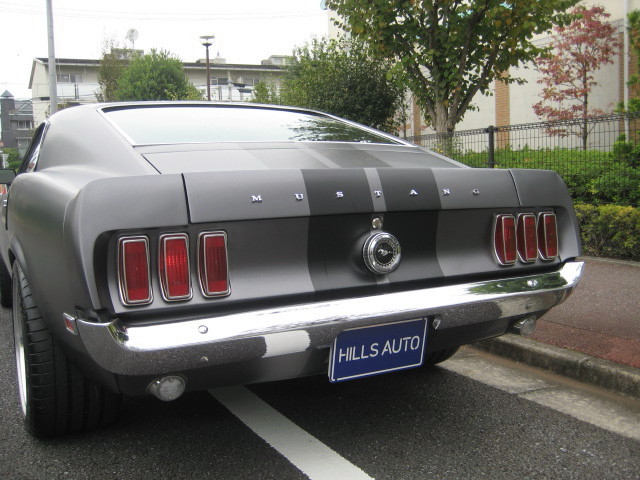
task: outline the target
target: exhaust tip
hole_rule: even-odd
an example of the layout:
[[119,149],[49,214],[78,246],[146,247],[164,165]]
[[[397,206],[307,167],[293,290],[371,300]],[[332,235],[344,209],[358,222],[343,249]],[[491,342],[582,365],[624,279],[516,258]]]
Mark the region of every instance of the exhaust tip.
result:
[[185,392],[186,382],[183,377],[176,375],[169,375],[154,380],[149,384],[148,389],[149,393],[162,401],[172,401],[177,399]]
[[511,332],[518,334],[522,336],[527,336],[533,333],[535,329],[537,320],[536,316],[530,316],[519,320],[512,325],[510,329]]

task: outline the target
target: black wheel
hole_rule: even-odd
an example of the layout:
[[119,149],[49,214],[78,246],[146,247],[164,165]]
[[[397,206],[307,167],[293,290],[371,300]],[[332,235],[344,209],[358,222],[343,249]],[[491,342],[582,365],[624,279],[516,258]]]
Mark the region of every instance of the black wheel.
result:
[[448,359],[456,353],[459,349],[459,347],[454,347],[452,348],[446,349],[430,353],[426,357],[424,361],[423,366],[428,367],[435,365],[444,361]]
[[0,259],[0,306],[7,308],[11,308],[13,304],[12,287],[11,275],[10,274],[2,259]]
[[45,437],[92,429],[113,422],[118,412],[121,400],[121,396],[108,391],[82,375],[69,361],[50,332],[34,301],[26,277],[16,261],[13,268],[13,323],[20,404],[27,429],[32,435]]

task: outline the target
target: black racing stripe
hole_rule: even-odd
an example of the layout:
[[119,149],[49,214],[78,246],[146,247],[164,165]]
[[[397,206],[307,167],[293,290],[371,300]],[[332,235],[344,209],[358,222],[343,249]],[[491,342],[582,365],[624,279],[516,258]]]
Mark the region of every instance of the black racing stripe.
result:
[[302,170],[303,177],[309,201],[310,212],[312,216],[323,215],[365,213],[373,213],[373,204],[366,175],[363,169],[324,169],[320,170]]
[[309,149],[297,148],[298,149],[277,148],[267,148],[260,150],[250,150],[251,154],[258,159],[267,167],[271,169],[324,169],[329,167],[310,153]]
[[[362,258],[362,248],[371,231],[371,215],[373,211],[372,193],[364,170],[357,169],[302,170],[309,202],[310,212],[307,256],[310,276],[315,292],[325,292],[345,289],[378,287],[376,276],[367,269]],[[402,260],[397,270],[387,276],[391,283],[441,278],[442,272],[436,255],[436,236],[440,201],[432,171],[427,169],[383,169],[376,169],[380,177],[388,212],[384,216],[383,230],[392,234],[399,240],[402,250]],[[409,195],[413,189],[418,195]]]
[[384,231],[394,235],[400,243],[401,251],[401,260],[397,269],[388,275],[389,282],[398,282],[440,278],[443,274],[438,261],[436,248],[438,217],[438,211],[422,211],[418,212],[389,212],[384,215]]
[[440,210],[441,204],[436,182],[433,173],[431,169],[387,168],[377,169],[381,182],[387,211]]
[[374,275],[366,269],[362,255],[362,250],[365,240],[369,236],[371,227],[371,217],[367,214],[354,215],[317,216],[309,218],[308,254],[308,262],[310,277],[316,292],[325,292],[335,290],[358,287],[371,287],[377,285]]
[[342,168],[380,168],[389,167],[389,164],[383,161],[366,151],[357,150],[353,149],[349,150],[325,150],[322,152],[324,156]]

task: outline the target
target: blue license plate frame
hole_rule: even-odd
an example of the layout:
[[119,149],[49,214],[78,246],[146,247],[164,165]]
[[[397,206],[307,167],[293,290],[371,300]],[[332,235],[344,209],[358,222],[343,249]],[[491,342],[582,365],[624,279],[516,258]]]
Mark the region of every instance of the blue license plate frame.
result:
[[417,319],[351,329],[341,332],[335,339],[330,350],[330,358],[328,374],[330,382],[334,383],[377,375],[395,371],[419,367],[423,364],[428,331],[426,318]]

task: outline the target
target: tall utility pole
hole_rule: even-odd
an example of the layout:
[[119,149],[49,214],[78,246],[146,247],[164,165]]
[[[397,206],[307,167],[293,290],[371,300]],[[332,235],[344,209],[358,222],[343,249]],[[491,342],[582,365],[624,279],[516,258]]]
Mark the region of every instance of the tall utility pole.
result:
[[211,102],[211,98],[210,85],[211,84],[210,77],[210,68],[209,47],[211,46],[214,39],[214,35],[205,35],[200,37],[201,43],[206,49],[206,64],[207,86],[207,100]]
[[50,116],[57,112],[58,101],[57,98],[57,82],[56,67],[54,45],[53,20],[52,5],[52,0],[47,0],[47,20],[48,42],[48,64],[49,82],[50,104]]

